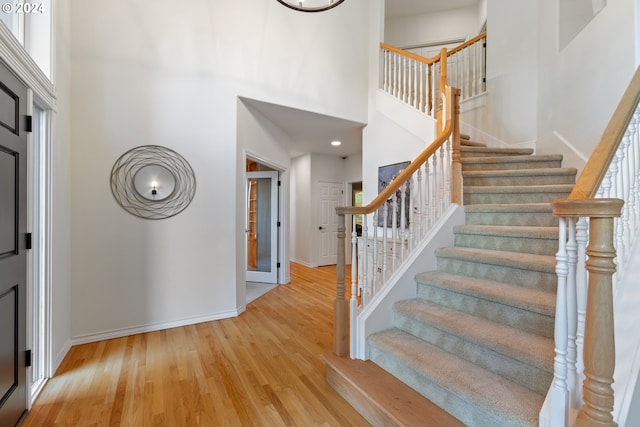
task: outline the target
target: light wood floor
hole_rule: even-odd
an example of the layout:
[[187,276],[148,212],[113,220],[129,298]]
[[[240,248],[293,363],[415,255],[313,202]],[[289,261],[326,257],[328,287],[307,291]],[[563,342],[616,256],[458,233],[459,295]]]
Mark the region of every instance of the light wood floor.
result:
[[291,264],[291,284],[278,287],[247,306],[247,311],[236,318],[204,323],[72,347],[55,376],[50,380],[23,423],[23,427],[40,426],[225,426],[368,426],[367,422],[326,383],[322,353],[332,351],[332,305],[335,294],[335,267],[308,268]]

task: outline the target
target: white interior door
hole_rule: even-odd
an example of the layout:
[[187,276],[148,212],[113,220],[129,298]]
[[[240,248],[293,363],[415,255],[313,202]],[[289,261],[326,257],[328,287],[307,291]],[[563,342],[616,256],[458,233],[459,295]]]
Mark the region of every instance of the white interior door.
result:
[[247,267],[246,280],[250,282],[271,283],[277,283],[277,261],[278,235],[277,231],[278,213],[278,171],[265,171],[263,172],[247,172],[246,186],[247,196],[247,212],[246,219],[247,252],[246,263]]
[[319,243],[318,265],[333,265],[337,263],[337,222],[336,207],[343,204],[343,184],[330,182],[318,182],[318,213],[319,223],[318,227],[319,239]]

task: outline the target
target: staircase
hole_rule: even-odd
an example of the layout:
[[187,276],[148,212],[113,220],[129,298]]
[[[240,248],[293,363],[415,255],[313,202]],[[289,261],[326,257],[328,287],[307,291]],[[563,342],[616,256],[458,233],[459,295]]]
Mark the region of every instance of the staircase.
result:
[[552,215],[551,200],[567,198],[573,186],[576,170],[561,167],[562,156],[534,155],[530,149],[490,148],[464,139],[461,147],[466,224],[455,228],[455,246],[437,250],[437,270],[417,275],[417,298],[396,303],[393,310],[395,328],[368,336],[369,359],[469,426],[538,426],[538,415],[553,377],[555,292],[557,280],[555,271],[558,236],[557,220]]

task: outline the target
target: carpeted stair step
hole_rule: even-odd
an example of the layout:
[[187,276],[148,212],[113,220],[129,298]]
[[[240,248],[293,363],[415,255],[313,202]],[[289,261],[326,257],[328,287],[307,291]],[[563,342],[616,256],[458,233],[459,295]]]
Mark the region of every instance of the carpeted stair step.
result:
[[473,147],[487,147],[487,145],[483,143],[474,141],[461,139],[460,144],[462,148],[462,146]]
[[431,344],[439,347],[477,365],[541,394],[547,392],[553,376],[554,343],[553,339],[527,332],[496,322],[475,316],[420,299],[411,299],[395,303],[393,309],[395,327]]
[[494,250],[454,247],[436,249],[438,270],[449,273],[512,284],[534,289],[538,289],[549,292],[556,292],[557,277],[555,272],[556,262],[555,257],[542,255],[524,254]]
[[504,324],[547,337],[553,337],[554,331],[554,321],[556,297],[555,293],[472,277],[466,277],[438,271],[420,273],[416,276],[417,288],[417,297],[426,300],[460,311]]
[[538,426],[538,415],[544,399],[542,395],[426,342],[398,329],[392,329],[374,334],[368,337],[370,359],[426,397],[466,424],[477,427],[520,426]]
[[544,185],[506,186],[469,186],[465,185],[463,189],[463,202],[465,205],[480,204],[498,204],[521,203],[549,203],[557,199],[564,199],[568,197],[573,188],[573,184],[558,184],[556,185]]
[[548,168],[561,168],[562,155],[522,155],[520,156],[486,157],[461,157],[462,171],[476,170],[523,169]]
[[483,171],[463,171],[463,178],[464,185],[473,186],[508,186],[531,185],[568,184],[574,184],[577,171],[575,168],[540,168],[538,169],[493,170]]
[[522,253],[528,253],[540,255],[548,255],[552,256],[556,254],[558,247],[558,227],[510,226],[484,225],[461,225],[454,227],[455,241],[455,246],[506,251]]
[[531,226],[558,226],[558,219],[553,216],[553,209],[551,203],[523,203],[521,204],[507,204],[503,205],[489,204],[477,204],[464,206],[466,219],[466,224],[473,225],[477,224],[496,225]]
[[532,155],[534,150],[529,148],[506,148],[488,147],[466,146],[461,145],[460,150],[461,156],[462,158],[479,157],[492,157],[513,156]]

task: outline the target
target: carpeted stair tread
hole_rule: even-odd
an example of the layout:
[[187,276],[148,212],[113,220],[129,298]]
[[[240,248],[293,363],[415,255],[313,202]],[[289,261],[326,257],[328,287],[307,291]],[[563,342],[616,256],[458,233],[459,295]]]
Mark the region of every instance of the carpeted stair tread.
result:
[[511,156],[478,157],[470,156],[461,156],[462,171],[475,170],[515,169],[551,168],[561,167],[562,155],[513,155]]
[[486,147],[460,146],[460,152],[462,157],[483,157],[514,156],[531,155],[534,150],[529,148],[508,148]]
[[497,156],[475,157],[460,158],[462,163],[481,163],[485,164],[494,163],[505,163],[520,162],[524,163],[540,161],[562,161],[562,155],[522,155],[518,156]]
[[502,204],[532,202],[549,203],[557,199],[563,199],[569,196],[574,186],[573,184],[544,184],[540,185],[521,185],[499,186],[471,186],[465,185],[463,191],[463,204]]
[[418,284],[425,284],[438,287],[459,293],[521,309],[549,316],[554,316],[556,295],[542,290],[525,288],[499,282],[470,277],[456,275],[438,271],[419,273],[415,278]]
[[467,170],[462,172],[464,185],[471,186],[482,186],[480,185],[497,186],[528,185],[574,184],[577,170],[573,168],[539,168],[535,169],[504,169],[482,170]]
[[398,329],[393,329],[371,335],[368,339],[373,360],[382,367],[397,376],[426,397],[438,404],[457,418],[469,425],[498,426],[538,426],[538,415],[544,399],[542,395],[528,389],[419,339]]
[[542,239],[547,239],[558,240],[558,227],[538,226],[510,226],[488,225],[459,225],[454,227],[454,234],[469,234],[481,236],[499,236],[517,238]]
[[552,175],[576,175],[578,169],[572,168],[536,168],[532,169],[518,169],[496,170],[479,170],[463,171],[462,173],[463,177],[484,177],[488,176],[493,177],[518,176],[534,176],[541,175],[545,176]]
[[553,372],[554,340],[486,319],[465,313],[420,299],[411,299],[398,302],[394,305],[394,310],[401,312],[417,321],[430,324],[441,330],[490,349],[507,357],[515,359],[548,372]]
[[553,214],[553,207],[551,203],[521,203],[517,204],[513,204],[498,205],[494,204],[480,204],[466,205],[464,206],[465,212],[482,213],[530,213]]
[[575,185],[572,184],[553,184],[549,185],[529,185],[507,186],[464,186],[464,193],[481,194],[493,193],[516,194],[523,194],[544,192],[545,193],[570,193]]
[[446,247],[435,250],[437,258],[447,258],[484,264],[529,270],[547,273],[555,273],[556,263],[555,257],[544,255],[525,254],[512,252],[484,249],[457,247]]

